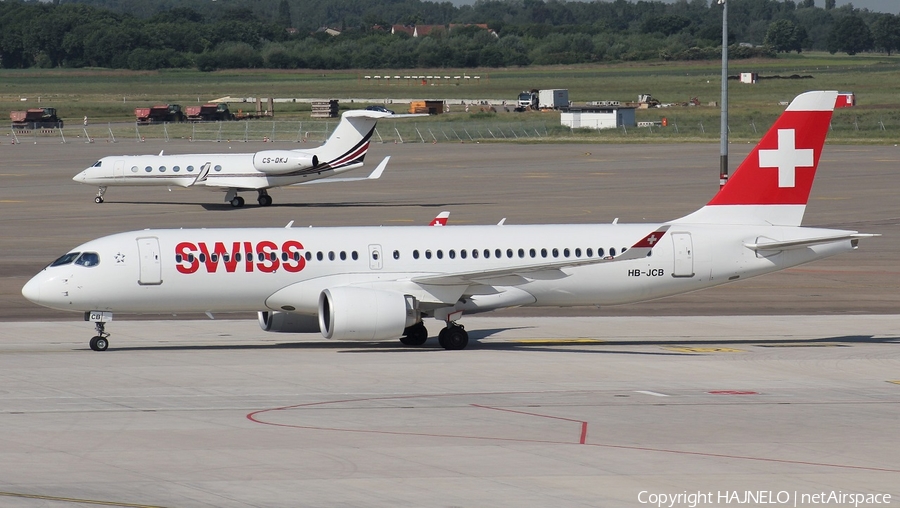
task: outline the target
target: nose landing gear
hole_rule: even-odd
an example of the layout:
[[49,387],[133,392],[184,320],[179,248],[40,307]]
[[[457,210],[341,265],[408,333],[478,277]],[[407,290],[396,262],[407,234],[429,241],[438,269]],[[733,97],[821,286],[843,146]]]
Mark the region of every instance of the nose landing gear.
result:
[[103,351],[107,350],[109,344],[107,338],[111,335],[105,331],[105,323],[99,321],[95,323],[95,329],[98,334],[91,339],[89,343],[90,347],[93,351]]
[[104,202],[104,201],[103,197],[108,187],[104,186],[100,186],[102,187],[99,187],[97,195],[94,200],[96,204],[100,204]]

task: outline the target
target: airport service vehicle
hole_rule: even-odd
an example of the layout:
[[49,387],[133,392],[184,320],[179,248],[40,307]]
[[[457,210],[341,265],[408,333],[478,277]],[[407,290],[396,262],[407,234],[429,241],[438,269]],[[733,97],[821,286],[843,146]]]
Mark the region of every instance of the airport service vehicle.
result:
[[134,110],[137,124],[146,124],[180,122],[184,121],[186,118],[181,106],[177,104],[163,104],[150,107],[139,107]]
[[236,208],[242,207],[246,201],[238,193],[244,191],[257,191],[259,206],[270,206],[273,201],[267,190],[277,187],[308,184],[327,178],[326,182],[345,182],[379,178],[390,157],[386,157],[368,177],[336,179],[330,177],[362,167],[378,118],[410,116],[370,111],[346,111],[336,129],[325,143],[317,148],[297,150],[266,150],[253,153],[236,153],[168,155],[107,156],[73,177],[73,181],[100,186],[94,202],[103,203],[107,188],[111,186],[137,186],[198,187],[225,192],[225,201]]
[[229,121],[235,119],[235,115],[229,111],[229,107],[227,103],[208,103],[200,106],[190,106],[186,108],[186,117],[188,121],[196,122],[219,121]]
[[115,313],[162,313],[256,311],[264,331],[321,333],[326,339],[366,341],[396,339],[409,346],[425,344],[429,334],[422,319],[435,318],[444,324],[437,341],[446,349],[465,349],[469,335],[458,322],[463,315],[516,306],[614,305],[660,298],[751,278],[856,249],[861,237],[874,236],[847,230],[800,227],[838,92],[814,91],[797,96],[711,201],[687,216],[660,224],[520,225],[361,227],[186,229],[129,231],[96,239],[75,247],[34,276],[21,290],[26,299],[48,307],[84,313],[85,319],[94,322],[97,335],[90,340],[92,350],[105,350],[109,343],[105,326]]
[[545,89],[541,90],[534,89],[521,92],[518,96],[515,111],[560,109],[569,106],[569,97],[567,89]]
[[63,128],[64,123],[57,115],[57,108],[34,108],[23,111],[13,111],[10,113],[11,125],[13,129],[38,129]]

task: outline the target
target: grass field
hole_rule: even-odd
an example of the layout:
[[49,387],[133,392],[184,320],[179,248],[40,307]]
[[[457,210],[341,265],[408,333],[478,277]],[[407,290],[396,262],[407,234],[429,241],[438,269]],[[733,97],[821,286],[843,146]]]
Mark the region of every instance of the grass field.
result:
[[[632,101],[641,93],[649,93],[663,102],[682,103],[696,96],[704,106],[638,110],[638,121],[668,119],[671,128],[597,132],[575,131],[559,128],[557,113],[531,113],[465,114],[462,106],[453,105],[453,114],[434,117],[429,122],[483,122],[511,125],[525,121],[545,123],[551,138],[592,141],[717,139],[719,134],[719,108],[708,104],[720,100],[720,65],[718,61],[704,62],[662,62],[504,69],[438,69],[434,70],[298,71],[246,70],[206,73],[184,70],[145,72],[100,69],[0,70],[0,111],[46,106],[55,107],[70,127],[80,126],[82,117],[88,116],[92,125],[133,120],[133,108],[160,103],[177,103],[188,106],[220,97],[338,98],[342,108],[359,107],[348,103],[351,98],[394,101],[431,98],[460,100],[505,99],[512,103],[521,89],[568,88],[571,101],[613,100]],[[731,61],[730,73],[758,72],[761,77],[800,75],[811,79],[762,79],[758,85],[744,85],[731,80],[729,100],[729,128],[735,140],[754,140],[784,108],[778,103],[809,89],[833,89],[856,92],[858,107],[835,112],[831,141],[854,143],[897,143],[900,139],[900,57],[880,55],[843,56],[817,53],[781,56],[774,60]],[[407,75],[413,72],[419,75],[466,76],[470,79],[437,80],[433,85],[423,86],[416,80],[365,80],[364,75]],[[309,119],[309,104],[277,103],[276,119],[301,122]],[[253,110],[253,104],[232,104],[232,109]],[[392,109],[404,110],[404,104],[395,104]]]

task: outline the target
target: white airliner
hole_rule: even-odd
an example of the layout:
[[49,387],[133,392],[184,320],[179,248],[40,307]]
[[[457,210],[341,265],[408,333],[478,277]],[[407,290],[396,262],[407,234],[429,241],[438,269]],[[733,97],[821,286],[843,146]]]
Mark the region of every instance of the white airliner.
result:
[[462,315],[515,306],[613,305],[647,300],[693,291],[769,273],[856,249],[860,237],[874,236],[853,231],[800,227],[826,136],[837,92],[806,92],[795,99],[712,200],[693,214],[661,224],[532,225],[369,227],[186,229],[132,231],[92,240],[63,255],[30,280],[21,291],[27,299],[47,307],[83,312],[86,320],[94,321],[97,334],[89,343],[94,351],[108,348],[106,325],[114,313],[162,313],[258,311],[261,328],[273,332],[320,332],[326,338],[340,340],[382,340],[399,338],[404,345],[421,345],[429,338],[422,318],[431,317],[446,323],[437,338],[445,349],[463,349],[468,343],[468,333],[456,322]]
[[363,110],[352,110],[344,113],[336,129],[324,144],[316,148],[300,150],[267,150],[254,153],[231,153],[211,154],[107,156],[72,178],[77,182],[100,186],[95,202],[102,203],[108,186],[135,186],[202,187],[226,192],[225,201],[237,208],[244,206],[244,198],[237,194],[242,191],[257,191],[259,206],[269,206],[273,201],[267,190],[276,187],[313,183],[326,178],[323,182],[344,182],[379,178],[387,164],[387,156],[368,177],[350,178],[329,178],[362,166],[378,119],[410,116]]

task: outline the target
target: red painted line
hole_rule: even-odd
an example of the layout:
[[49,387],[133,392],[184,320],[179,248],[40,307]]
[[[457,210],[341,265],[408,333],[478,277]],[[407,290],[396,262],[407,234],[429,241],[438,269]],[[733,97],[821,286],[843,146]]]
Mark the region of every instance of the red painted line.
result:
[[486,406],[475,404],[470,405],[474,407],[493,410],[525,415],[551,419],[561,420],[570,422],[581,423],[581,434],[579,444],[585,444],[587,431],[588,422],[584,421],[561,417],[547,415],[529,412],[508,409]]
[[586,444],[586,442],[588,423],[586,422],[582,422],[582,429],[580,441],[579,445],[580,444]]

